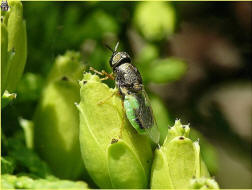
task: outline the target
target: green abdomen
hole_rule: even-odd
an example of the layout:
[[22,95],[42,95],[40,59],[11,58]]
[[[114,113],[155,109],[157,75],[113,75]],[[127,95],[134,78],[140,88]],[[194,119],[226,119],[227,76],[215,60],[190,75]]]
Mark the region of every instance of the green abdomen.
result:
[[126,95],[124,99],[124,106],[126,114],[127,117],[132,126],[136,129],[139,134],[144,134],[145,132],[144,127],[141,121],[141,118],[139,118],[139,114],[138,114],[140,110],[141,105],[140,104],[139,99],[134,95]]

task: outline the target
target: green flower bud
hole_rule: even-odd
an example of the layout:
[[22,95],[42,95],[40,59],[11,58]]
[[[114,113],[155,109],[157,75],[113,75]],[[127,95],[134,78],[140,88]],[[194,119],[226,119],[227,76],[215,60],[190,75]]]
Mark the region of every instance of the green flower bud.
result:
[[6,89],[6,82],[7,71],[8,49],[8,32],[5,24],[1,23],[1,95],[3,94],[5,89]]
[[164,147],[166,143],[167,144],[176,137],[181,136],[185,136],[183,137],[189,138],[189,136],[190,130],[189,125],[182,125],[180,121],[181,120],[176,120],[174,126],[169,129],[168,132],[167,136],[165,140],[164,145]]
[[13,175],[5,174],[1,176],[1,185],[3,189],[61,189],[65,188],[70,189],[88,189],[88,185],[84,182],[80,181],[76,182],[65,180],[60,180],[56,178],[48,179],[33,179],[27,176],[22,176],[18,177]]
[[200,156],[200,147],[198,141],[194,142],[189,138],[190,129],[188,125],[182,125],[178,119],[172,128],[168,130],[168,134],[163,145],[160,149],[156,150],[155,155],[154,161],[152,167],[151,184],[151,188],[157,189],[160,188],[170,188],[177,189],[188,188],[190,184],[190,180],[194,177],[199,177],[204,176],[208,177],[209,175],[208,171],[205,165]]
[[68,52],[63,56],[59,56],[56,61],[48,77],[46,86],[43,90],[39,104],[34,117],[34,138],[35,148],[43,159],[47,162],[55,175],[62,178],[75,179],[79,177],[84,171],[83,160],[82,162],[79,143],[79,114],[74,104],[74,103],[79,101],[79,90],[80,88],[77,81],[82,76],[83,66],[80,61],[80,53]]
[[176,20],[175,15],[175,11],[172,5],[166,2],[142,2],[137,5],[135,12],[134,18],[134,22],[137,27],[144,36],[146,38],[149,40],[160,40],[172,34],[175,28],[175,24]]
[[[23,19],[23,9],[21,1],[9,1],[10,10],[4,15],[3,23],[1,27],[3,30],[3,37],[1,41],[1,46],[3,43],[2,50],[3,56],[1,60],[2,62],[1,68],[3,74],[1,77],[1,86],[2,94],[6,89],[10,92],[15,91],[17,85],[23,73],[26,61],[27,55],[27,48],[26,29],[26,25]],[[8,39],[7,41],[6,35],[8,35]],[[8,46],[5,44],[8,43]]]
[[80,83],[81,88],[80,92],[81,100],[78,106],[80,117],[80,141],[82,156],[87,169],[94,182],[101,188],[147,188],[148,186],[149,176],[153,154],[151,147],[151,143],[145,136],[139,135],[135,129],[128,123],[122,104],[122,100],[120,96],[116,95],[116,89],[111,89],[105,84],[101,82],[98,76],[86,73]]
[[73,82],[78,84],[77,81],[81,79],[83,71],[85,68],[85,66],[81,61],[80,53],[75,52],[71,51],[67,51],[65,54],[65,55],[58,56],[56,59],[56,61],[47,78],[47,83],[58,81],[61,79],[66,80],[73,81]]
[[197,178],[191,179],[189,188],[192,189],[219,189],[219,185],[218,184],[214,179],[203,177],[199,178]]

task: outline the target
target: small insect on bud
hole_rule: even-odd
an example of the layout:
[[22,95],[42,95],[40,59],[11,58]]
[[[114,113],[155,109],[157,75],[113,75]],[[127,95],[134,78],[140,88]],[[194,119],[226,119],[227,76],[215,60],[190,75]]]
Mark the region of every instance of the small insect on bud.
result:
[[132,63],[130,55],[126,52],[118,52],[117,50],[119,45],[119,41],[116,45],[114,50],[108,46],[107,47],[112,51],[112,55],[109,62],[115,76],[115,84],[119,91],[122,99],[125,110],[126,116],[128,120],[138,133],[142,135],[145,135],[156,144],[158,145],[160,141],[160,132],[153,114],[152,108],[147,94],[144,88],[141,75],[137,68]]
[[[144,189],[148,187],[152,157],[153,156],[151,144],[147,137],[139,134],[135,130],[129,123],[126,118],[121,99],[117,94],[118,90],[109,88],[106,84],[102,83],[99,77],[90,73],[85,73],[82,80],[79,83],[81,87],[80,92],[80,102],[78,106],[80,119],[80,142],[82,157],[89,174],[97,185],[101,188],[123,188],[127,189],[132,188],[139,188]],[[104,97],[112,97],[104,101]]]

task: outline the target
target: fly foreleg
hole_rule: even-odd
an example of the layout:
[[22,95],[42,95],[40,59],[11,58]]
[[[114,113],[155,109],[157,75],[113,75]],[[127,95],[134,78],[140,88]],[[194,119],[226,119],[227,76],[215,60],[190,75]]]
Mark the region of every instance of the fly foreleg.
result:
[[106,76],[100,80],[104,80],[111,79],[114,80],[115,79],[112,72],[111,74],[108,73],[103,70],[100,72],[96,70],[92,67],[91,67],[88,69],[96,73],[97,74],[98,74],[102,76]]

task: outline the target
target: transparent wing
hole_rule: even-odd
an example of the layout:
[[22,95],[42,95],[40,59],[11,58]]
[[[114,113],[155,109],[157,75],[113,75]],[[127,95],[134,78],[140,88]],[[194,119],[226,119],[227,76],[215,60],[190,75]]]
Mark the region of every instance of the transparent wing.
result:
[[159,142],[160,137],[160,133],[155,119],[153,113],[151,106],[151,104],[147,94],[144,89],[143,89],[138,101],[139,101],[139,108],[138,112],[137,117],[139,120],[139,121],[146,132],[146,133],[154,143],[158,144]]

